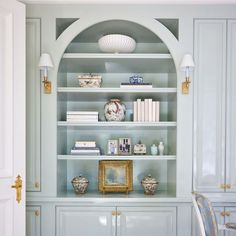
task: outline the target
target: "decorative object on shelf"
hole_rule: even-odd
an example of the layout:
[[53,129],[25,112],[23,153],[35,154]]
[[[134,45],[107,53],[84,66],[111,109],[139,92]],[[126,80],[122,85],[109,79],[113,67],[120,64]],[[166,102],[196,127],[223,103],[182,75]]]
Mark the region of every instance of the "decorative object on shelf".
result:
[[103,161],[99,161],[99,191],[104,193],[107,192],[124,192],[128,193],[128,192],[133,190],[133,169],[132,162],[131,160],[113,161],[108,160],[108,161],[104,160]]
[[120,88],[131,88],[135,89],[133,88],[138,89],[151,88],[153,87],[151,83],[143,83],[137,84],[125,83],[121,83],[120,86]]
[[118,140],[108,140],[107,149],[107,154],[110,155],[117,155],[118,153]]
[[119,145],[118,154],[121,155],[131,155],[131,139],[129,138],[119,138]]
[[71,150],[71,154],[74,155],[101,155],[101,151],[99,147],[96,146],[96,142],[94,141],[76,141],[74,146]]
[[81,175],[80,174],[78,178],[77,176],[73,178],[71,182],[73,186],[74,190],[77,194],[84,194],[86,192],[89,182],[86,178]]
[[80,87],[87,88],[97,88],[101,87],[102,81],[102,76],[98,75],[86,74],[82,75],[80,75],[78,76],[79,82]]
[[105,104],[104,109],[105,119],[108,121],[123,121],[125,118],[126,108],[124,104],[122,103],[121,103],[120,99],[110,99],[110,101]]
[[160,102],[158,101],[152,101],[152,99],[144,99],[144,101],[140,100],[142,99],[137,99],[137,101],[134,101],[133,104],[133,121],[136,122],[159,122],[160,110]]
[[98,112],[94,111],[67,111],[66,114],[66,121],[69,122],[98,122]]
[[144,193],[148,195],[154,195],[156,191],[158,183],[155,178],[152,178],[150,174],[146,176],[142,179],[141,184],[144,190]]
[[129,77],[129,81],[131,85],[143,84],[143,77],[139,75],[134,75]]
[[51,81],[48,80],[48,70],[52,69],[53,67],[53,63],[51,57],[48,53],[42,53],[41,57],[40,58],[38,66],[43,72],[43,81],[42,81],[44,85],[44,93],[47,94],[51,94],[52,87],[51,85]]
[[111,53],[129,53],[133,52],[136,46],[136,43],[134,39],[126,35],[118,34],[109,34],[102,37],[98,40],[98,44],[100,49],[102,52]]
[[151,149],[151,155],[157,155],[158,151],[158,147],[154,144],[152,144]]
[[134,148],[133,152],[134,154],[145,155],[146,153],[146,146],[144,143],[143,145],[141,141],[139,141],[139,143],[134,145]]
[[162,141],[161,141],[158,146],[159,155],[164,155],[164,145]]
[[185,54],[182,60],[180,67],[181,70],[185,72],[185,82],[182,82],[182,94],[188,94],[189,92],[190,76],[190,72],[194,70],[195,65],[191,54]]

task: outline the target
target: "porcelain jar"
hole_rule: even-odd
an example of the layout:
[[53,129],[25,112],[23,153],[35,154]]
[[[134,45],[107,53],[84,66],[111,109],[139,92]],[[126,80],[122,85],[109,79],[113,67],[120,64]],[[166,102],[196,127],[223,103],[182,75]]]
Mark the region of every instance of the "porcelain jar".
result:
[[145,176],[141,182],[141,184],[144,190],[144,193],[148,195],[154,195],[156,191],[158,183],[155,178],[152,178],[150,174],[146,176]]
[[151,155],[157,155],[158,151],[158,147],[154,144],[152,144],[151,149]]
[[110,101],[106,103],[104,107],[104,111],[105,119],[108,121],[124,121],[125,119],[126,108],[124,104],[123,105],[119,99],[110,99]]
[[80,174],[78,178],[77,176],[73,178],[71,182],[73,186],[75,192],[79,194],[84,194],[86,192],[89,182],[86,178],[81,175]]

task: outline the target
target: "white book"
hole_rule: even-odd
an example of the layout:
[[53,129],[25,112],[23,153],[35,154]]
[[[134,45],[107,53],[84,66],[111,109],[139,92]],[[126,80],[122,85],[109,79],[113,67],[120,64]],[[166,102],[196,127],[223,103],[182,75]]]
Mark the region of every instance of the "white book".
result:
[[76,140],[75,145],[76,148],[81,147],[96,147],[96,142],[94,141],[77,141]]
[[156,108],[156,110],[155,121],[158,122],[160,121],[160,102],[158,101],[155,102]]
[[152,103],[152,122],[155,122],[156,120],[156,103],[154,100]]
[[140,122],[141,120],[141,99],[137,99],[137,121]]
[[98,119],[98,116],[88,116],[90,115],[86,116],[82,116],[78,115],[79,116],[73,115],[75,116],[69,115],[65,116],[68,118],[66,119]]
[[144,117],[144,121],[147,122],[149,121],[148,116],[149,112],[148,108],[149,104],[148,106],[149,102],[148,99],[144,99],[144,108],[145,112]]
[[65,114],[70,115],[98,115],[98,112],[94,111],[67,111],[67,113]]
[[139,89],[152,88],[152,85],[120,85],[120,88],[124,88],[135,89]]
[[133,104],[133,121],[136,122],[137,122],[137,101],[134,101]]
[[152,122],[152,99],[148,99],[148,121],[151,122]]
[[145,105],[144,101],[141,101],[141,122],[144,122],[145,120]]
[[67,122],[69,122],[74,123],[72,122],[77,123],[75,122],[81,123],[79,122],[83,123],[90,122],[91,123],[95,123],[99,121],[97,120],[87,120],[89,119],[84,120],[70,119],[68,119]]

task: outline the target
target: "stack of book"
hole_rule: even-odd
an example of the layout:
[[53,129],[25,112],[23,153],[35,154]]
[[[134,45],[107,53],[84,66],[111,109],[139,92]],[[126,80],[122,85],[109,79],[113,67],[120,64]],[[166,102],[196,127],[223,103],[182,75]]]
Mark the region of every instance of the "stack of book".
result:
[[144,99],[144,101],[140,100],[142,99],[137,99],[137,101],[134,101],[133,104],[133,121],[136,122],[159,122],[160,108],[160,102],[158,101],[152,101],[152,99]]
[[150,83],[140,83],[136,84],[128,83],[121,83],[120,86],[120,88],[152,88],[152,84]]
[[71,154],[76,155],[100,155],[100,148],[96,146],[96,142],[94,141],[76,141],[74,146],[71,150]]
[[72,122],[98,122],[98,112],[90,111],[67,111],[66,118],[67,121]]

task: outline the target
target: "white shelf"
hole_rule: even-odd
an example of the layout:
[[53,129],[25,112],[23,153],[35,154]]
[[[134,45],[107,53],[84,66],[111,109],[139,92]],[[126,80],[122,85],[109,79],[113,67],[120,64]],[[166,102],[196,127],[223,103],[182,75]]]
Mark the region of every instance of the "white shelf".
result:
[[91,59],[95,58],[99,59],[100,58],[112,58],[110,59],[117,58],[123,58],[132,59],[136,58],[151,59],[172,59],[172,58],[171,54],[165,53],[167,54],[155,53],[135,53],[129,54],[123,53],[117,54],[119,53],[114,54],[116,53],[64,53],[63,58],[66,59],[80,59],[91,58]]
[[137,94],[142,93],[175,93],[177,92],[177,88],[90,88],[72,87],[58,87],[57,91],[60,93],[84,93],[82,94],[91,93],[114,93],[133,93]]
[[58,155],[57,158],[59,160],[154,160],[158,161],[165,160],[171,160],[175,161],[176,160],[176,156],[174,155],[164,155],[160,156],[146,155],[132,155],[128,156],[110,155],[104,155],[94,156],[86,155],[88,156],[76,155]]
[[57,124],[59,126],[69,126],[94,127],[134,127],[176,127],[177,123],[178,122],[131,122],[133,121],[127,122],[106,122],[102,121],[96,122],[72,122],[62,121],[58,121]]

